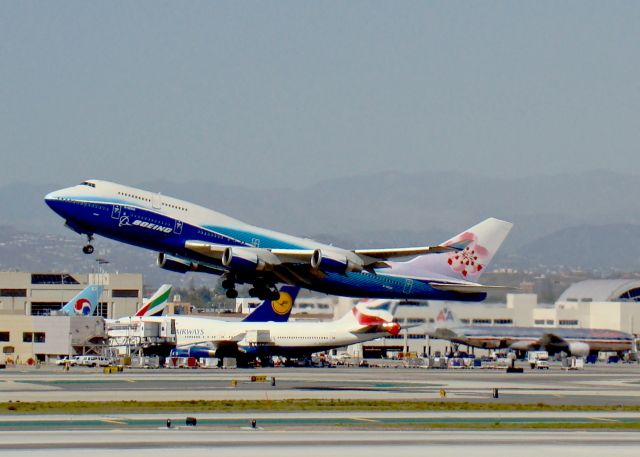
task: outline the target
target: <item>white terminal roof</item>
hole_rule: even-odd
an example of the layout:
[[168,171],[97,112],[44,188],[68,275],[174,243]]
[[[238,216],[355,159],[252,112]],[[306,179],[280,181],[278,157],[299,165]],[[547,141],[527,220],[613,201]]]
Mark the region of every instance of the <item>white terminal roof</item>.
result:
[[[572,285],[560,295],[557,301],[562,302],[588,301],[601,302],[628,300],[635,296],[640,292],[640,280],[636,279],[614,279],[610,280],[587,280],[576,283]],[[636,293],[627,294],[634,289],[639,289]]]

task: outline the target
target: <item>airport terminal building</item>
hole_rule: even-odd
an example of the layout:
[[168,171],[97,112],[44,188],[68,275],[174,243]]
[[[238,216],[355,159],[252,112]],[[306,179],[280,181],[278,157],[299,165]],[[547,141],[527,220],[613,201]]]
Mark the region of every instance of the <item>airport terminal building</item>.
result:
[[[106,273],[92,274],[0,272],[0,351],[4,359],[18,363],[26,363],[30,360],[44,361],[66,355],[100,352],[105,343],[104,318],[115,318],[134,314],[142,304],[143,278],[142,274],[128,274]],[[52,315],[89,284],[99,284],[105,286],[95,316],[74,316]]]
[[[97,352],[107,344],[103,318],[116,318],[133,315],[142,304],[143,290],[143,276],[139,274],[102,273],[89,275],[56,273],[0,272],[0,351],[6,356],[21,360],[32,358],[42,361],[70,354],[80,354],[90,351]],[[640,335],[640,280],[589,280],[576,283],[569,287],[554,304],[539,304],[535,294],[509,294],[505,303],[466,303],[433,301],[399,302],[396,311],[396,319],[407,328],[394,337],[384,338],[349,348],[349,352],[361,357],[379,357],[401,352],[432,354],[437,351],[448,352],[451,347],[451,342],[431,339],[426,335],[426,329],[437,325],[439,316],[445,307],[462,325],[505,327],[512,326],[549,328],[554,327],[604,329],[618,330]],[[324,320],[340,317],[356,304],[353,299],[325,296],[321,297],[298,297],[291,319],[310,318]],[[100,284],[105,287],[95,317],[72,317],[52,315],[88,284]],[[239,299],[238,303],[246,313],[248,306]]]
[[103,285],[104,289],[96,314],[106,318],[116,318],[130,315],[136,312],[142,302],[143,280],[142,274],[116,273],[76,274],[60,273],[0,272],[0,314],[15,314],[37,316],[48,315],[54,311],[58,311],[66,303],[89,284]]

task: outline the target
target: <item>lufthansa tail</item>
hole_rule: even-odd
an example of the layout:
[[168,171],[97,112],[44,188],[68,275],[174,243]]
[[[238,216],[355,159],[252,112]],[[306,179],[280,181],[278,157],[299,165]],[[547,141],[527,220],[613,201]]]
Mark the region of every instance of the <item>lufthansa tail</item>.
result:
[[291,313],[294,303],[300,289],[299,287],[285,285],[280,288],[280,294],[278,300],[264,300],[253,312],[243,319],[243,322],[287,322]]

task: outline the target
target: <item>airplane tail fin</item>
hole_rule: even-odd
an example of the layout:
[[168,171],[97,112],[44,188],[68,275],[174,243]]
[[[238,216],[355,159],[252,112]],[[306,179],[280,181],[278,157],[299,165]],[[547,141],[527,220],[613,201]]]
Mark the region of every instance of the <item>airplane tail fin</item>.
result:
[[440,309],[435,319],[435,323],[433,325],[437,328],[453,328],[458,327],[462,325],[461,321],[456,317],[451,309],[444,304]]
[[284,285],[279,289],[280,295],[277,300],[264,300],[253,312],[243,319],[243,322],[287,322],[293,307],[296,298],[300,289],[299,287]]
[[512,228],[513,224],[494,218],[489,218],[444,242],[442,245],[456,248],[456,251],[447,253],[423,255],[404,263],[406,268],[417,274],[421,272],[427,272],[439,274],[454,279],[469,281],[477,281],[484,272]]
[[89,285],[62,307],[61,312],[70,316],[80,316],[78,315],[90,316],[94,314],[98,304],[101,295],[103,291],[103,286],[99,285]]
[[390,312],[383,309],[375,309],[367,307],[367,303],[365,302],[356,305],[338,321],[346,327],[353,333],[388,333],[394,336],[398,334],[401,329],[400,324],[394,321],[394,316]]
[[135,316],[139,317],[144,316],[153,316],[160,315],[163,311],[167,304],[172,290],[172,285],[168,284],[163,284],[148,300],[144,300],[144,304],[138,311]]

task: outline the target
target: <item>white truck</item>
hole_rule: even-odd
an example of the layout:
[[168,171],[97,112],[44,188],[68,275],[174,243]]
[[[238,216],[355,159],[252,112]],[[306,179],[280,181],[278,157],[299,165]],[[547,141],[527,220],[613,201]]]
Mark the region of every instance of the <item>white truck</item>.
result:
[[529,351],[527,354],[527,358],[530,365],[531,369],[549,369],[549,365],[548,361],[549,359],[549,355],[547,351]]

